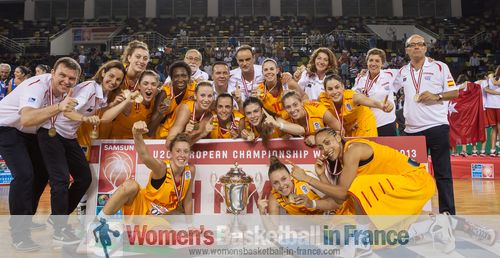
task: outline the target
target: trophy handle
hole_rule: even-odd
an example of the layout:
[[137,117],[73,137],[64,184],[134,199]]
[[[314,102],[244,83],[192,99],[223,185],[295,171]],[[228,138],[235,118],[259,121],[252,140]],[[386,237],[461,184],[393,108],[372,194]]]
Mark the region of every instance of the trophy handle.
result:
[[221,197],[224,201],[225,203],[225,198],[223,194],[216,188],[216,184],[218,179],[217,178],[217,174],[216,176],[215,172],[212,172],[212,173],[210,177],[210,182],[211,186]]
[[263,178],[262,179],[262,174],[259,172],[258,171],[254,178],[255,186],[255,190],[251,193],[249,194],[248,199],[250,199],[253,194],[257,192],[257,189],[259,189],[261,185]]

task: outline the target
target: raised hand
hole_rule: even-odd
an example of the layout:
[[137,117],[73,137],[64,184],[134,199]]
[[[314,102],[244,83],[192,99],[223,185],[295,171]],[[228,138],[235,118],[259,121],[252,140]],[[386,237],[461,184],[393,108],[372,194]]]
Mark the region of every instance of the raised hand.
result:
[[318,158],[315,163],[315,173],[319,176],[324,175],[326,170],[325,163],[326,158],[323,158],[323,154],[322,157]]
[[193,120],[191,118],[185,128],[185,132],[189,134],[194,131],[194,129],[196,122]]
[[287,83],[293,78],[291,73],[287,72],[283,73],[282,72],[281,80],[282,84],[286,84]]
[[306,68],[304,65],[301,65],[301,66],[297,68],[298,69],[294,72],[294,76],[295,80],[299,81],[298,80],[300,79],[301,75],[303,72],[304,70],[305,72]]
[[257,206],[261,215],[267,214],[267,208],[269,204],[269,200],[268,199],[264,197],[264,195],[263,190],[261,193],[260,191],[259,198],[257,204]]
[[141,135],[149,132],[147,125],[145,121],[138,121],[134,123],[132,129],[132,133],[135,135]]
[[307,182],[308,177],[305,172],[305,170],[298,166],[288,159],[285,161],[290,165],[292,166],[292,170],[291,173],[292,177],[293,177],[298,180],[301,181]]
[[231,93],[231,94],[235,100],[235,101],[239,103],[242,100],[241,95],[241,90],[238,82],[236,82],[236,89],[232,92]]
[[298,205],[303,205],[308,208],[312,208],[312,200],[310,200],[307,196],[307,195],[302,194],[295,196],[295,204]]
[[213,115],[207,123],[206,122],[205,128],[205,132],[208,133],[212,132],[213,131],[215,126],[214,127],[214,123],[217,121],[217,115]]
[[264,124],[265,126],[274,127],[278,128],[279,126],[279,125],[275,118],[268,113],[265,109],[261,109],[263,110],[264,117],[265,115]]
[[76,99],[72,97],[73,89],[71,88],[66,96],[58,105],[58,110],[61,112],[69,112],[74,110],[74,109],[78,104],[77,100]]
[[308,135],[310,136],[306,136],[304,139],[304,141],[306,145],[311,147],[315,146],[315,136],[313,135]]

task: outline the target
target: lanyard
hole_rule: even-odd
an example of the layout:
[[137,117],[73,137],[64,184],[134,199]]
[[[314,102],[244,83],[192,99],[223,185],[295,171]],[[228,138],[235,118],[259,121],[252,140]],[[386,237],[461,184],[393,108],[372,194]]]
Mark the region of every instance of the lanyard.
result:
[[170,172],[172,176],[174,187],[175,193],[177,197],[177,200],[180,201],[181,199],[182,191],[183,193],[184,181],[185,177],[184,176],[184,170],[183,173],[181,175],[180,190],[178,190],[178,187],[176,183],[175,176],[172,169],[171,168],[170,164],[171,163],[167,164],[167,171],[171,171]]
[[379,74],[372,80],[370,80],[370,76],[368,72],[367,78],[365,84],[365,86],[363,90],[363,95],[364,93],[367,97],[369,92],[373,86],[374,83],[376,82],[380,75],[380,71]]

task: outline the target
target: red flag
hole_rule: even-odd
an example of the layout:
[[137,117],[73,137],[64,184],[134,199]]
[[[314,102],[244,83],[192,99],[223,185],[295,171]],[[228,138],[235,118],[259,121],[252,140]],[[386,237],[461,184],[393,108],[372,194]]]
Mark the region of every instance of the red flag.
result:
[[482,90],[479,84],[468,82],[463,89],[459,89],[459,96],[449,102],[449,107],[448,118],[450,125],[450,145],[455,146],[458,144],[464,144],[480,142],[485,142],[485,115],[483,109],[482,94]]

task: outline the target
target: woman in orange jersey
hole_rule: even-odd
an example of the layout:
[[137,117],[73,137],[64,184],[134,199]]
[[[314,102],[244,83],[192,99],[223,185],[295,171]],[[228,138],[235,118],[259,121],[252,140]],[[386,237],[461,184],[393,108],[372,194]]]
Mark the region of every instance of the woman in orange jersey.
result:
[[320,94],[319,101],[329,109],[338,119],[345,130],[345,136],[354,137],[354,136],[373,137],[377,137],[377,129],[375,117],[369,107],[381,109],[385,112],[390,112],[394,107],[393,103],[388,101],[382,102],[369,98],[362,94],[357,93],[352,90],[346,90],[338,75],[330,75],[325,78],[324,83],[325,91]]
[[315,146],[315,141],[314,136],[317,131],[322,128],[327,127],[333,128],[340,131],[341,127],[340,123],[330,111],[325,106],[318,102],[312,101],[302,101],[301,97],[294,91],[290,91],[285,94],[281,100],[286,111],[286,115],[284,118],[291,122],[302,126],[305,130],[304,142],[309,146]]
[[112,123],[110,135],[106,138],[115,139],[132,139],[132,132],[131,130],[134,123],[138,121],[148,121],[150,120],[154,104],[153,101],[157,93],[159,82],[159,76],[152,70],[145,70],[139,79],[138,92],[131,92],[125,89],[123,93],[125,95],[131,94],[135,102],[129,105],[130,109],[120,113]]
[[[322,201],[319,206],[317,201],[321,199],[321,193],[317,193],[315,189],[312,189],[308,183],[292,178],[288,169],[284,164],[279,161],[276,157],[272,156],[270,159],[270,165],[268,173],[269,178],[272,185],[272,189],[268,201],[261,194],[258,204],[259,211],[262,215],[267,213],[271,215],[277,215],[281,214],[280,210],[283,209],[287,214],[294,215],[312,215],[323,214],[324,212],[335,208],[338,205],[331,199]],[[306,207],[305,203],[312,203],[312,207]]]
[[[341,214],[372,215],[419,215],[424,205],[434,194],[436,186],[434,179],[427,171],[425,165],[421,164],[402,154],[398,150],[364,139],[354,139],[346,141],[334,130],[330,128],[323,128],[316,133],[316,144],[320,150],[326,162],[318,161],[315,166],[316,173],[320,176],[318,180],[306,174],[302,168],[292,164],[292,175],[295,179],[307,182],[312,186],[339,203],[343,203]],[[326,170],[332,177],[337,177],[335,185],[326,181]]]
[[174,112],[182,103],[193,99],[196,86],[196,82],[190,79],[191,69],[189,65],[181,60],[173,63],[169,68],[169,72],[171,79],[169,83],[164,85],[156,98],[155,103],[154,112],[150,121],[148,124],[149,134],[150,137],[156,136],[157,139],[163,139],[167,138],[168,133],[174,122],[175,121]]
[[98,217],[103,217],[115,214],[119,210],[123,208],[124,215],[161,215],[181,213],[188,215],[192,215],[192,186],[195,176],[195,167],[188,164],[190,152],[190,140],[188,136],[182,133],[177,135],[171,142],[169,149],[171,154],[171,158],[167,160],[159,160],[152,157],[149,153],[142,136],[148,132],[147,125],[144,121],[139,121],[133,124],[132,132],[134,139],[136,151],[143,162],[151,171],[147,186],[141,189],[138,183],[133,179],[129,179],[119,186],[105,205]]
[[166,142],[167,146],[178,133],[185,132],[193,138],[198,138],[197,136],[202,133],[205,124],[211,117],[211,108],[214,98],[214,91],[211,82],[207,81],[201,81],[196,86],[194,100],[190,100],[183,103],[178,107],[172,116],[173,124],[168,134]]
[[264,76],[264,82],[254,89],[253,88],[251,96],[259,98],[263,102],[264,108],[282,117],[285,115],[281,100],[282,96],[289,90],[294,90],[299,93],[301,97],[307,97],[302,89],[298,85],[296,81],[292,79],[292,75],[289,73],[280,73],[276,60],[268,58],[263,61],[262,66],[262,72]]
[[250,96],[244,101],[243,106],[245,118],[240,124],[240,134],[243,139],[250,141],[252,141],[260,137],[266,144],[269,139],[281,137],[284,133],[287,133],[296,136],[300,136],[304,135],[305,131],[301,126],[291,123],[276,116],[274,113],[266,111],[260,99]]
[[234,109],[234,99],[232,95],[228,93],[223,93],[218,95],[215,103],[216,110],[211,112],[212,116],[211,119],[201,128],[205,128],[204,132],[198,137],[200,138],[207,137],[213,139],[224,139],[237,138],[239,135],[239,131],[240,123],[244,116],[238,111]]
[[124,79],[124,82],[121,87],[123,90],[127,89],[131,91],[137,90],[141,74],[146,70],[149,59],[149,50],[147,44],[141,41],[133,40],[127,46],[122,54],[121,59],[126,68],[126,75]]

